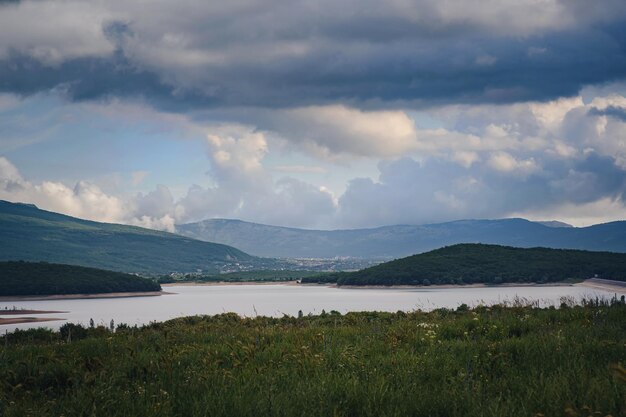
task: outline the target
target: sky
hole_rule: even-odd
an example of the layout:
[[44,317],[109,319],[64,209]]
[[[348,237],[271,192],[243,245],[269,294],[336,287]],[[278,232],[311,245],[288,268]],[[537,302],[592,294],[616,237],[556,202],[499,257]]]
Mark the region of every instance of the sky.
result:
[[233,0],[226,2],[194,0],[167,1],[161,0],[4,0],[0,2],[0,199],[27,203],[77,217],[175,231],[175,225],[213,218],[232,218],[283,226],[325,229],[374,227],[393,224],[423,224],[461,219],[522,217],[534,220],[560,220],[579,226],[626,219],[626,3],[622,0],[365,0]]

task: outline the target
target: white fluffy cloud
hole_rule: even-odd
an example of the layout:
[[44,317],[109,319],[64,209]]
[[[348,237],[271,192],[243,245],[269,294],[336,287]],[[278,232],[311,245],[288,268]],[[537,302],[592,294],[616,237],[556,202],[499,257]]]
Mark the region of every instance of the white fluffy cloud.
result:
[[0,199],[16,202],[25,202],[32,203],[43,209],[63,213],[75,217],[102,222],[123,223],[164,230],[174,231],[174,217],[166,204],[169,192],[163,186],[145,196],[140,194],[130,199],[126,199],[106,194],[95,184],[83,181],[77,182],[73,188],[59,182],[45,181],[38,183],[33,183],[23,178],[16,167],[6,157],[0,157]]
[[289,226],[317,226],[328,223],[335,210],[333,196],[326,190],[293,178],[285,177],[274,181],[270,172],[263,166],[263,160],[268,152],[267,140],[264,134],[242,126],[221,126],[212,130],[207,136],[208,156],[211,163],[211,172],[214,185],[205,188],[196,185],[190,188],[186,196],[177,203],[179,218],[188,221],[200,220],[212,217],[233,217]]
[[[234,111],[225,113],[232,123],[217,124],[196,119],[123,105],[122,110],[131,124],[134,117],[161,122],[166,130],[180,124],[186,138],[195,138],[201,131],[207,158],[207,181],[189,187],[176,198],[165,184],[133,195],[106,193],[92,182],[79,180],[75,186],[52,181],[34,182],[25,179],[6,157],[0,159],[0,198],[34,203],[44,208],[94,220],[120,222],[174,231],[174,224],[214,217],[242,218],[247,220],[299,227],[360,227],[396,223],[422,223],[472,217],[504,217],[514,215],[562,219],[582,225],[592,219],[619,219],[626,188],[626,98],[613,94],[586,101],[579,97],[543,103],[522,103],[504,106],[445,106],[425,110],[441,127],[423,129],[404,111],[357,110],[344,105],[268,110],[247,109],[243,113],[256,123],[248,123]],[[360,178],[356,173],[344,190],[334,195],[325,188],[321,179],[331,177],[338,156],[345,160],[364,159],[378,163],[379,177]],[[288,156],[303,155],[320,165],[279,164],[285,159],[271,159],[276,146],[290,144],[280,150]],[[129,179],[135,187],[149,174],[137,171]],[[107,105],[89,105],[101,115],[111,110]]]
[[488,162],[489,166],[498,171],[509,173],[518,173],[525,175],[531,173],[537,169],[537,166],[534,159],[530,158],[525,160],[519,160],[515,158],[507,152],[498,152],[492,154]]
[[364,111],[340,105],[317,106],[287,110],[274,115],[281,121],[275,121],[273,127],[291,141],[302,144],[305,148],[325,157],[331,157],[338,154],[346,154],[371,157],[396,157],[405,153],[415,150],[417,146],[417,132],[414,122],[402,111]]
[[79,182],[72,188],[58,182],[46,181],[36,184],[23,179],[18,170],[11,162],[4,157],[0,157],[0,199],[12,201],[33,203],[52,211],[56,211],[78,217],[94,220],[109,222],[118,222],[124,220],[127,214],[123,203],[120,199],[107,195],[95,185],[85,182]]

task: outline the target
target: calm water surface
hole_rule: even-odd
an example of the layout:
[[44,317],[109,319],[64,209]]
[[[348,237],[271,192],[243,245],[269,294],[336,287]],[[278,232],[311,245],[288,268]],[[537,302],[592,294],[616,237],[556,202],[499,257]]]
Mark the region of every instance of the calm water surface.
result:
[[459,288],[446,289],[343,289],[332,287],[276,284],[270,285],[168,286],[163,290],[176,294],[151,297],[5,302],[0,302],[0,309],[13,307],[38,310],[68,311],[62,314],[37,315],[36,317],[59,317],[66,321],[59,321],[0,326],[0,331],[38,327],[57,328],[67,321],[87,325],[92,317],[96,324],[109,325],[112,318],[115,323],[144,324],[154,321],[161,321],[182,316],[234,312],[246,316],[264,315],[268,316],[297,315],[300,309],[304,314],[335,310],[345,313],[349,311],[409,311],[417,309],[426,310],[442,307],[455,308],[463,303],[470,305],[510,302],[519,297],[539,301],[542,306],[559,305],[562,297],[571,297],[576,300],[592,297],[612,297],[614,293],[577,286]]

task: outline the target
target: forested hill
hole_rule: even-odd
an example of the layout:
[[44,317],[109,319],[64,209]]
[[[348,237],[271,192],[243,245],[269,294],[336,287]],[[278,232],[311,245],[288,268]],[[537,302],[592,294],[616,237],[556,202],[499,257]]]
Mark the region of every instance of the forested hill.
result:
[[596,276],[607,279],[626,281],[626,254],[619,253],[539,248],[518,248],[494,245],[474,244],[459,244],[396,260],[354,272],[333,274],[320,277],[303,278],[301,282],[336,282],[340,285],[416,285],[490,283],[554,282],[569,279],[586,279]]
[[161,291],[160,285],[151,280],[128,274],[91,268],[69,265],[43,263],[17,262],[0,262],[0,296],[52,295],[63,294],[94,294],[101,293]]
[[6,202],[0,200],[0,261],[18,260],[78,265],[127,272],[149,273],[162,274],[172,272],[195,272],[198,268],[207,271],[215,271],[224,263],[249,262],[255,258],[231,246],[201,241],[178,235],[138,227],[89,221],[39,209],[33,205]]

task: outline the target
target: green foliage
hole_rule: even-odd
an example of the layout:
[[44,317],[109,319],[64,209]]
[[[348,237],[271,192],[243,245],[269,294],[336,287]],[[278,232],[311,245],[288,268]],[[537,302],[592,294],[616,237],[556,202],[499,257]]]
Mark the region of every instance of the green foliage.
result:
[[225,263],[254,260],[252,256],[230,246],[200,241],[169,233],[129,226],[88,221],[38,209],[34,206],[0,201],[0,236],[2,236],[2,250],[0,250],[0,261],[7,260],[42,261],[86,266],[125,272],[151,273],[160,274],[175,271],[216,270]]
[[332,284],[336,283],[342,277],[348,274],[348,272],[339,272],[335,273],[330,273],[318,275],[308,276],[310,277],[304,277],[301,279],[301,283],[306,284],[314,283],[319,284]]
[[521,306],[450,310],[442,309],[429,313],[357,313],[275,318],[242,318],[232,313],[208,317],[187,317],[138,328],[119,326],[115,334],[103,328],[82,328],[81,339],[63,337],[58,333],[35,340],[10,334],[0,340],[0,414],[7,417],[60,415],[71,416],[389,416],[514,417],[578,415],[620,416],[626,412],[625,352],[626,336],[626,305],[616,302],[609,304],[593,302],[564,309],[539,309]]
[[595,277],[622,281],[626,280],[626,254],[618,253],[538,248],[529,249],[479,244],[459,244],[385,263],[355,272],[328,275],[319,280],[314,277],[303,279],[303,282],[335,282],[339,285],[411,285],[487,283],[491,284],[512,283],[544,283],[561,281],[571,279],[580,280]]
[[44,295],[59,294],[83,294],[125,292],[160,291],[161,288],[159,284],[151,280],[123,273],[70,265],[42,263],[19,262],[0,262],[0,296]]

